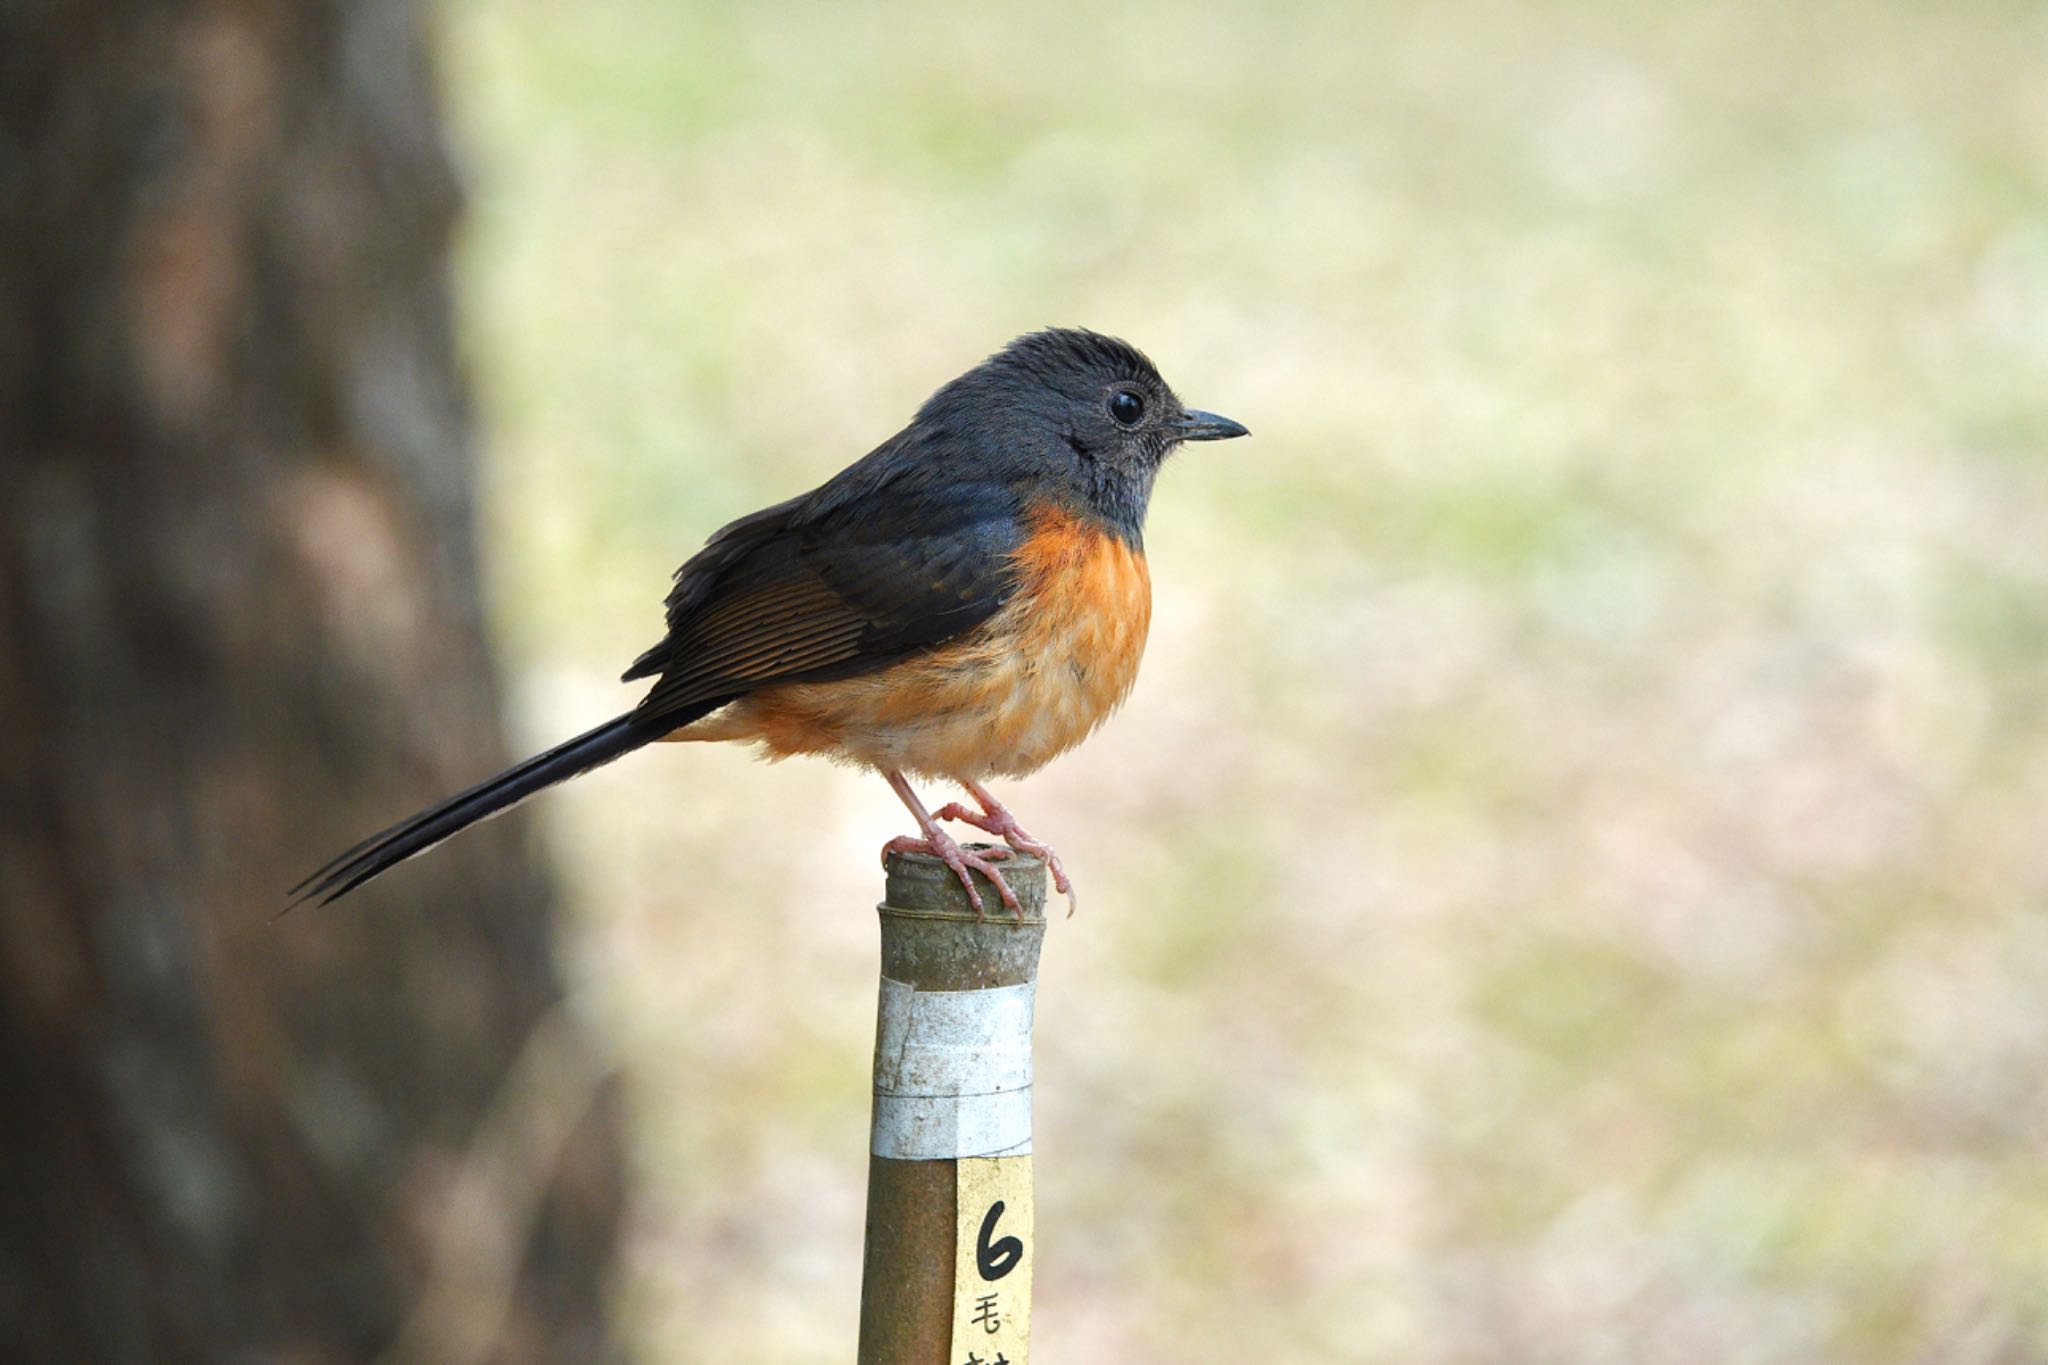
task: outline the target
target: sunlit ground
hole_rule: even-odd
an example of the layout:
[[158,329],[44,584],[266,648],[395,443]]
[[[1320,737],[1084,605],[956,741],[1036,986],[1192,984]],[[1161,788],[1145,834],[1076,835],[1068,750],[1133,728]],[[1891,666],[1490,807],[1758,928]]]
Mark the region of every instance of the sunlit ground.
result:
[[[1249,423],[1254,440],[1187,450],[1164,473],[1150,523],[1157,628],[1128,710],[1087,748],[1005,794],[1061,848],[1083,891],[1080,917],[1052,927],[1038,1016],[1038,1356],[1046,1361],[1981,1362],[2048,1359],[2048,18],[2022,3],[1317,6],[695,7],[659,0],[449,6],[449,81],[471,181],[466,330],[487,429],[495,603],[532,746],[622,710],[616,672],[656,635],[667,573],[722,521],[817,482],[897,428],[929,390],[1023,329],[1084,322],[1145,346],[1186,399]],[[619,1305],[649,1360],[775,1362],[850,1357],[856,1311],[881,842],[906,821],[878,779],[691,746],[644,755],[541,804],[574,907],[567,946],[580,997],[630,1079],[640,1179]]]

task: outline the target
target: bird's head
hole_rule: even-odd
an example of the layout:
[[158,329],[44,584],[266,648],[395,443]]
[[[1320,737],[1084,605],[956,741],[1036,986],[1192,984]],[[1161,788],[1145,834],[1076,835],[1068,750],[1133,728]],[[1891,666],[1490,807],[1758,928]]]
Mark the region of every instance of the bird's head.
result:
[[1083,329],[1054,328],[1024,335],[932,397],[919,416],[920,423],[933,422],[978,439],[972,442],[1021,476],[1051,480],[1102,515],[1135,533],[1140,530],[1154,477],[1162,461],[1183,442],[1228,439],[1249,433],[1236,421],[1184,405],[1142,351],[1119,339]]

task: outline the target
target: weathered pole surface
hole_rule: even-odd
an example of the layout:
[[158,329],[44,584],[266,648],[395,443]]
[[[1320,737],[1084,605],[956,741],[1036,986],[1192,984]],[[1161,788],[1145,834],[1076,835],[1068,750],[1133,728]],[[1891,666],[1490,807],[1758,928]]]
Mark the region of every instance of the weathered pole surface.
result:
[[1024,908],[1021,921],[1002,906],[992,887],[980,889],[989,913],[978,916],[955,875],[935,858],[897,853],[888,859],[885,899],[880,906],[882,961],[858,1361],[863,1365],[1025,1365],[1035,1241],[1031,1221],[1031,1023],[1038,959],[1045,929],[1043,865],[1036,859],[1018,856],[1004,864],[1005,877]]

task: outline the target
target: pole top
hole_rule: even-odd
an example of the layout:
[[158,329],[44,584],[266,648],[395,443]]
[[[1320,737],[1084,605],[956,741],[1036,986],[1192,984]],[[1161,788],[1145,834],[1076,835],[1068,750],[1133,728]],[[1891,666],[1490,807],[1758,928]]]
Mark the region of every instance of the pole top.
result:
[[1045,929],[1046,874],[1042,861],[1022,854],[998,864],[1025,912],[1021,922],[977,873],[986,912],[978,916],[957,875],[943,861],[925,854],[890,853],[886,860],[886,897],[879,906],[884,976],[924,991],[962,991],[1016,985],[1034,980]]
[[[961,919],[1014,926],[1019,922],[1016,914],[1003,904],[999,892],[979,873],[972,873],[984,902],[985,913],[977,913],[956,873],[941,860],[928,854],[892,852],[887,855],[885,900],[878,908],[882,914],[930,918]],[[1046,876],[1043,861],[1030,855],[1017,854],[998,863],[1004,879],[1021,904],[1024,924],[1045,923]],[[975,844],[966,846],[979,851],[998,846]]]

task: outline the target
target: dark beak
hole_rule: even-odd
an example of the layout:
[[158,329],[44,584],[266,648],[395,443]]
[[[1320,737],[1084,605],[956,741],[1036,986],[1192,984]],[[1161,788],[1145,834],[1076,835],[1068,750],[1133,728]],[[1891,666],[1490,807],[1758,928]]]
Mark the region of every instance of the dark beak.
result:
[[1227,439],[1249,435],[1248,429],[1240,423],[1213,413],[1197,410],[1187,410],[1182,418],[1172,428],[1179,439],[1187,441],[1202,441]]

